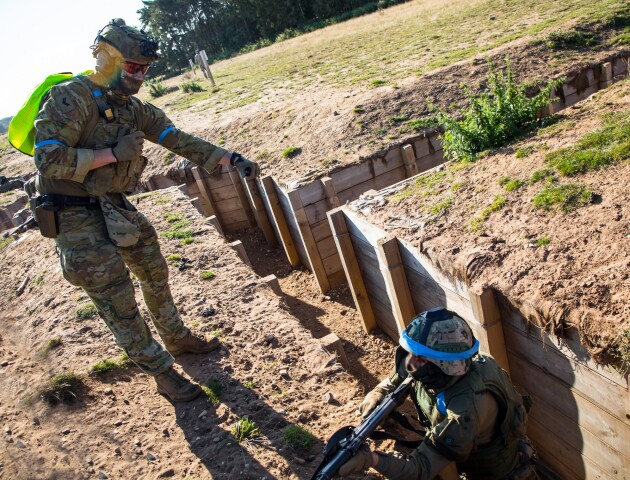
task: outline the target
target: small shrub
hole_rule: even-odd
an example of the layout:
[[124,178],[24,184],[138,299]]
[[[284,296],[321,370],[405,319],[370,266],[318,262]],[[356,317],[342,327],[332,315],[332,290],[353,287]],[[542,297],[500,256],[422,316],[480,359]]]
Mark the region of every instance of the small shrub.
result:
[[195,241],[194,238],[188,237],[181,240],[182,245],[187,245],[193,243]]
[[244,382],[244,386],[249,389],[253,389],[255,388],[255,384],[252,380],[248,380]]
[[90,302],[76,310],[76,318],[79,320],[84,320],[89,319],[95,316],[98,312],[96,306]]
[[541,237],[533,242],[533,244],[537,247],[543,247],[549,245],[551,241],[550,237]]
[[200,274],[200,278],[203,280],[216,278],[216,274],[213,272],[211,271],[205,271],[201,273]]
[[287,426],[283,432],[284,442],[292,448],[297,450],[308,451],[312,446],[315,436],[305,429],[298,426]]
[[516,158],[524,158],[530,155],[535,151],[535,147],[533,145],[529,145],[529,146],[524,147],[515,151],[515,154]]
[[577,30],[567,30],[563,31],[553,32],[547,35],[545,45],[550,49],[560,50],[575,49],[596,45],[598,43],[596,38],[591,32],[584,32]]
[[296,156],[301,153],[301,148],[299,147],[294,146],[290,146],[283,151],[282,156],[286,158],[292,158]]
[[526,182],[523,180],[517,179],[513,179],[509,177],[502,177],[499,181],[499,185],[505,188],[506,191],[510,192],[515,190],[523,186]]
[[358,105],[354,107],[353,112],[353,113],[360,114],[365,112],[365,111],[362,105]]
[[179,85],[180,89],[185,93],[200,92],[204,91],[204,90],[201,85],[200,86],[197,82],[191,81],[187,82],[184,82]]
[[67,403],[71,403],[76,399],[79,388],[83,385],[83,381],[77,375],[70,371],[64,371],[53,376],[50,380],[48,385],[41,391],[40,395],[42,399],[51,405],[55,405],[60,402]]
[[259,430],[255,423],[247,417],[242,418],[237,420],[232,427],[232,434],[237,442],[237,443],[241,443],[245,441],[252,440],[257,438],[261,435]]
[[553,169],[546,168],[542,169],[533,172],[530,178],[530,183],[534,184],[542,181],[546,181],[549,183],[556,181],[555,173]]
[[167,88],[162,82],[158,81],[154,82],[149,83],[149,93],[151,97],[155,98],[160,97],[166,94]]
[[450,159],[468,161],[474,161],[481,152],[501,146],[518,137],[536,125],[538,114],[542,108],[550,103],[550,92],[562,84],[563,79],[552,80],[532,98],[528,98],[524,86],[517,86],[508,58],[505,58],[506,72],[497,72],[493,65],[489,64],[488,83],[488,90],[474,95],[468,86],[462,85],[463,90],[469,100],[469,104],[464,111],[461,119],[449,115],[437,108],[436,115],[440,123],[444,128],[444,132],[441,136],[445,156]]
[[218,404],[220,401],[220,397],[223,390],[223,386],[219,381],[212,380],[202,386],[202,390],[207,397],[209,402],[213,404]]
[[548,185],[532,199],[535,207],[546,210],[551,210],[558,207],[563,213],[567,213],[589,203],[591,198],[592,193],[582,185],[575,183],[556,186]]
[[173,264],[177,264],[178,263],[182,260],[182,256],[178,254],[172,254],[167,256],[167,261]]
[[46,354],[52,350],[58,347],[62,344],[62,339],[59,337],[54,337],[50,339],[49,340],[43,348],[42,351],[43,354]]

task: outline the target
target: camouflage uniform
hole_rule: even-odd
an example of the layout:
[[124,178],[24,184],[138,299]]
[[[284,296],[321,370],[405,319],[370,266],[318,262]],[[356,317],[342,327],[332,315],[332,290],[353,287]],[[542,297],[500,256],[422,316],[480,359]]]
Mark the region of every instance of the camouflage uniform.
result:
[[123,102],[107,97],[114,114],[114,121],[108,121],[100,114],[93,92],[105,94],[90,77],[76,77],[51,88],[50,94],[35,122],[37,147],[34,159],[38,170],[37,189],[40,195],[51,194],[98,199],[98,203],[93,206],[68,207],[58,212],[59,232],[55,241],[59,250],[63,275],[72,284],[83,288],[95,304],[100,315],[114,335],[117,343],[142,370],[152,375],[160,374],[171,367],[173,359],[152,336],[138,310],[128,269],[137,277],[152,320],[163,340],[168,343],[184,337],[188,332],[179,315],[168,285],[168,267],[159,247],[156,231],[145,216],[134,208],[124,196],[137,185],[148,160],[142,156],[134,160],[115,163],[91,170],[95,150],[113,147],[121,136],[142,130],[148,140],[161,145],[210,171],[214,170],[227,151],[177,129],[161,110],[132,96]]

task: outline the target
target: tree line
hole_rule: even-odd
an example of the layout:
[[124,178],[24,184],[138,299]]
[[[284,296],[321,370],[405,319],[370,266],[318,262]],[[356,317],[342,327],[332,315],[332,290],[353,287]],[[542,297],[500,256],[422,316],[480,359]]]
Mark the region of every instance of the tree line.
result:
[[196,52],[202,49],[206,51],[210,61],[214,61],[257,48],[360,15],[409,0],[197,0],[143,0],[144,5],[139,11],[142,27],[157,40],[160,46],[161,58],[152,69],[152,75],[176,74],[189,67],[188,60],[193,59]]

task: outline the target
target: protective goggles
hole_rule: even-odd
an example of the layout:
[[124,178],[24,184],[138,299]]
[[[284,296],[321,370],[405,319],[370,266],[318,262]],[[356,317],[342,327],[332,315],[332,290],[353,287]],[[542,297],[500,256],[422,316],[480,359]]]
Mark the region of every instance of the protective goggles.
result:
[[141,72],[144,76],[148,70],[150,66],[149,64],[140,64],[128,61],[125,61],[120,65],[123,70],[131,75],[135,75],[136,73]]

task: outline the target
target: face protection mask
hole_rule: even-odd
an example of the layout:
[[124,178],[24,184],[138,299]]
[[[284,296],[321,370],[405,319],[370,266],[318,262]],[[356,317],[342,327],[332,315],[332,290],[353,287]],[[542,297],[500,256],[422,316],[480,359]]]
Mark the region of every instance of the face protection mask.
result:
[[453,377],[443,372],[438,366],[428,360],[426,363],[417,369],[411,370],[406,363],[406,369],[410,376],[423,384],[426,388],[436,390],[444,388]]
[[116,92],[127,96],[136,94],[140,89],[144,80],[144,75],[138,80],[138,76],[129,74],[128,72],[121,68],[119,68],[113,80],[110,84],[110,88]]

